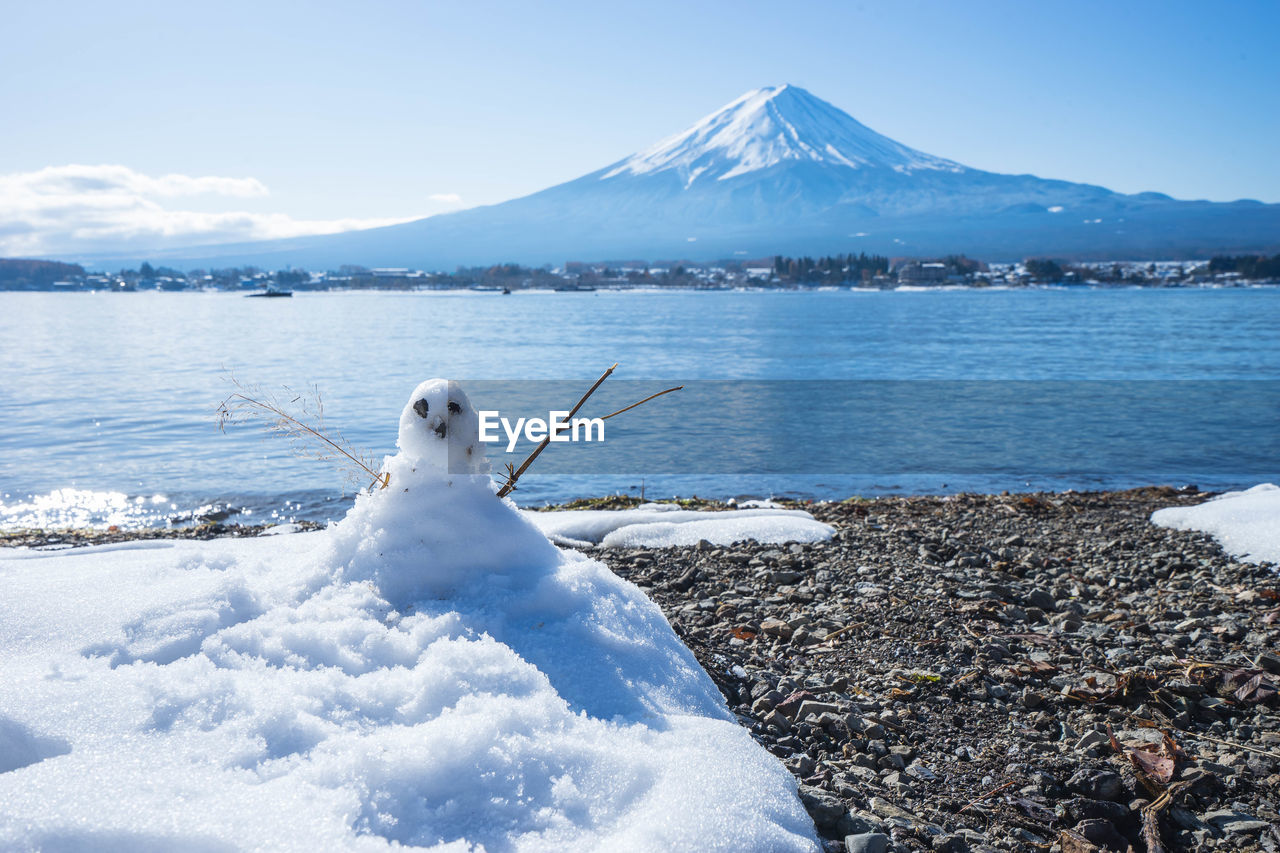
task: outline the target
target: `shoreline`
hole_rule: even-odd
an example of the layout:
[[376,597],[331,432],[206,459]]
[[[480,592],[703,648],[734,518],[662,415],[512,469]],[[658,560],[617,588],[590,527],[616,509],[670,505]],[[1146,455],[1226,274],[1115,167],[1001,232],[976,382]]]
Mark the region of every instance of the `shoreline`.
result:
[[[168,539],[204,540],[259,536],[279,527],[278,533],[319,531],[341,518],[323,521],[302,520],[249,524],[209,521],[193,524],[144,527],[95,526],[85,527],[26,527],[0,528],[0,547],[62,548],[83,547],[143,540]],[[787,508],[811,511],[819,507],[853,504],[868,506],[885,502],[926,500],[947,501],[970,496],[989,497],[1100,496],[1104,497],[1151,493],[1194,496],[1200,502],[1219,493],[1214,491],[1199,491],[1196,486],[1173,487],[1152,485],[1120,490],[1003,492],[999,494],[962,492],[931,494],[908,494],[867,497],[855,495],[842,500],[775,498],[771,501]],[[598,497],[582,497],[558,503],[519,507],[523,510],[538,512],[586,509],[614,510],[634,508],[644,503],[674,504],[686,509],[714,511],[736,509],[738,504],[715,498],[682,497],[662,498],[645,501],[633,495],[614,494]],[[762,547],[751,541],[750,547]]]
[[[882,286],[867,286],[849,283],[810,283],[714,286],[646,284],[624,285],[597,285],[583,288],[517,287],[504,294],[499,290],[462,285],[443,287],[369,287],[293,288],[288,296],[331,294],[472,294],[482,297],[521,294],[559,294],[629,293],[642,294],[678,292],[701,293],[814,293],[818,292],[899,293],[971,291],[1003,292],[1144,290],[1149,291],[1188,290],[1239,290],[1280,288],[1280,282],[1272,279],[1249,279],[1228,282],[1148,283],[1089,281],[1079,282],[1042,282],[1018,284],[945,283],[898,283]],[[40,289],[20,289],[0,288],[0,293],[147,294],[151,293],[243,296],[262,295],[260,290],[248,292],[227,289],[207,288],[115,290],[110,288]]]
[[[993,851],[1146,849],[1143,832],[1157,832],[1168,850],[1280,850],[1280,717],[1271,687],[1280,681],[1280,579],[1275,568],[1229,558],[1209,536],[1157,527],[1148,520],[1155,509],[1201,503],[1210,493],[1152,486],[1126,491],[892,497],[789,505],[805,509],[837,530],[830,542],[784,546],[745,544],[658,549],[586,549],[618,575],[638,585],[660,608],[712,678],[742,725],[790,770],[829,850],[877,849],[868,835],[887,835],[890,850]],[[179,530],[25,532],[28,545],[60,547],[144,539],[259,535],[264,528],[215,525]],[[615,497],[578,501],[556,507],[617,509],[639,501]],[[12,531],[0,534],[0,545],[20,544]],[[697,508],[729,508],[723,503],[698,501]]]

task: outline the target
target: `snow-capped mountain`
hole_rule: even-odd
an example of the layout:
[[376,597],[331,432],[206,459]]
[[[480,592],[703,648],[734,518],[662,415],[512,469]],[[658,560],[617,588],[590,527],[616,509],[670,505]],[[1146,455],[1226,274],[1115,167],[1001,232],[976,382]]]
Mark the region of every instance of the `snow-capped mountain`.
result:
[[787,85],[752,90],[680,133],[666,139],[606,170],[601,181],[624,175],[648,175],[670,170],[676,172],[688,186],[701,179],[722,181],[791,162],[821,163],[852,168],[889,168],[906,174],[918,170],[967,171],[962,165],[909,148],[867,128],[847,114],[798,87]]
[[343,263],[445,269],[460,265],[515,261],[533,264],[616,259],[701,259],[866,251],[899,257],[960,253],[995,261],[1038,255],[1086,258],[1203,257],[1218,251],[1280,251],[1280,205],[1245,200],[1227,203],[1175,200],[1158,193],[1120,194],[1098,186],[979,170],[905,146],[866,127],[845,112],[798,87],[785,85],[750,91],[685,130],[631,156],[569,182],[514,200],[383,228],[325,236],[173,252],[151,257],[197,265],[249,263],[265,266],[333,267]]

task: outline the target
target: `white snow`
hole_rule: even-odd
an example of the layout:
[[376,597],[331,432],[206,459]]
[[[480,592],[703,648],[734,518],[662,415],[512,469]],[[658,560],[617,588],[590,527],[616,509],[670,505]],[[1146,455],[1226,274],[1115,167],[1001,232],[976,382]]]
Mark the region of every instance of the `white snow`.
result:
[[1182,530],[1195,530],[1212,535],[1229,554],[1245,561],[1280,563],[1280,487],[1267,483],[1242,491],[1225,493],[1202,504],[1189,507],[1175,507],[1158,510],[1152,514],[1152,520],[1156,525]]
[[12,551],[0,554],[0,848],[62,850],[389,850],[403,844],[441,850],[816,850],[818,845],[789,773],[735,722],[713,684],[652,602],[597,561],[555,548],[509,501],[497,499],[481,462],[453,437],[475,415],[460,389],[437,381],[418,387],[405,410],[389,488],[360,496],[346,518],[326,531],[245,539],[158,542],[54,552]]
[[817,521],[806,511],[781,509],[775,505],[769,508],[716,511],[683,510],[671,504],[647,504],[631,510],[574,510],[527,513],[527,517],[545,534],[554,541],[576,547],[596,543],[608,547],[679,547],[695,545],[704,538],[717,546],[748,540],[770,544],[789,542],[807,543],[828,540],[833,534],[833,528]]
[[871,130],[829,103],[796,86],[784,85],[750,91],[683,131],[637,153],[605,171],[601,181],[626,174],[639,175],[674,170],[681,176],[686,188],[704,177],[725,180],[777,165],[785,161],[807,161],[853,168],[890,168],[904,173],[919,170],[966,171],[960,164],[912,149]]

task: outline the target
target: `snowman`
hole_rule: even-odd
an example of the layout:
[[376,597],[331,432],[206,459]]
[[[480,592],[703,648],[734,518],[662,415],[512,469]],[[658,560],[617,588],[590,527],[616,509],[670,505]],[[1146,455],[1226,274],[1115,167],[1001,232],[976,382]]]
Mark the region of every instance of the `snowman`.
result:
[[534,583],[559,565],[560,552],[517,508],[512,500],[497,497],[479,434],[479,417],[458,383],[438,378],[421,383],[410,396],[400,416],[396,455],[386,458],[382,469],[388,476],[388,487],[359,495],[349,514],[334,526],[328,559],[347,580],[370,582],[393,607],[402,608],[421,600],[447,598],[484,585],[511,589]]

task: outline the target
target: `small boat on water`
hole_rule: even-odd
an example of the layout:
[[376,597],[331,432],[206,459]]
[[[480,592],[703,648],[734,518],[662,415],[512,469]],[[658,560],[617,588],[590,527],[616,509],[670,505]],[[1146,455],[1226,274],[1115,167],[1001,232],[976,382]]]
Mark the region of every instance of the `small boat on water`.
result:
[[292,297],[292,291],[275,289],[269,288],[263,291],[247,294],[248,298],[279,298]]
[[573,284],[567,284],[558,286],[553,289],[557,292],[593,292],[597,289],[594,286]]

